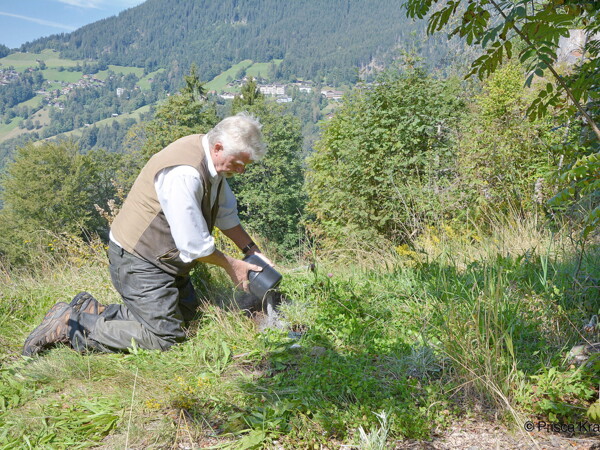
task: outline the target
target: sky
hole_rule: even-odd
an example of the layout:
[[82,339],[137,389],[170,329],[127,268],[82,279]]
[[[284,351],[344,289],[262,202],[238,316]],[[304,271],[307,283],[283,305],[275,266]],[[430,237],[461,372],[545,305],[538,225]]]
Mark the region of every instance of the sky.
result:
[[143,3],[144,0],[0,0],[0,43],[10,48],[17,48],[24,43],[35,39],[53,34],[71,32],[85,25],[107,17],[115,15],[124,10]]

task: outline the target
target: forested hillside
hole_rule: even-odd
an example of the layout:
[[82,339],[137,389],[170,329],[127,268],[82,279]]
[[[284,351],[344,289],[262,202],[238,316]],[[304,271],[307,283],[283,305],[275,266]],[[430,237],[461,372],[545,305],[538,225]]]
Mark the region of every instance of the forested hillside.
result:
[[[455,71],[465,56],[462,41],[425,37],[424,24],[408,19],[400,3],[378,1],[297,1],[286,4],[273,0],[216,2],[188,0],[149,0],[116,16],[93,23],[71,33],[50,36],[23,45],[19,51],[0,58],[0,169],[20,144],[58,136],[82,137],[82,151],[97,147],[120,152],[129,128],[145,116],[156,103],[177,90],[193,63],[208,92],[230,97],[237,92],[245,75],[251,75],[263,83],[285,83],[285,100],[300,118],[307,151],[311,149],[317,133],[317,122],[334,109],[341,95],[360,79],[372,81],[378,72],[405,53],[421,56],[426,67],[444,72]],[[303,95],[289,84],[299,81],[312,85],[312,95]],[[323,89],[338,89],[336,99],[326,98]]]
[[[297,77],[307,79],[326,77],[328,82],[334,84],[355,80],[358,68],[377,61],[383,62],[397,46],[405,49],[415,41],[410,32],[423,29],[423,24],[414,24],[406,15],[399,2],[380,0],[317,0],[301,0],[289,2],[275,0],[247,1],[149,0],[141,5],[123,12],[118,16],[99,21],[68,34],[53,35],[23,46],[22,50],[34,52],[49,48],[60,51],[62,56],[74,59],[91,58],[113,64],[143,67],[149,72],[161,67],[179,67],[184,71],[193,62],[197,64],[202,79],[209,80],[234,64],[245,59],[266,62],[276,59],[284,59],[283,63],[277,70],[278,78]],[[448,55],[444,46],[439,46],[427,63],[436,66]]]

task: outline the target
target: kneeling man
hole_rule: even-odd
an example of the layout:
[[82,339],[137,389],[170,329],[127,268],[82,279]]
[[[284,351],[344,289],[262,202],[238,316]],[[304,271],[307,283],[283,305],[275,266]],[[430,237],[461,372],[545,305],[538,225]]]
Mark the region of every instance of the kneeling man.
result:
[[113,284],[122,297],[123,304],[102,305],[88,293],[81,292],[69,304],[61,302],[54,305],[37,328],[28,336],[23,349],[23,355],[32,356],[58,343],[67,343],[80,352],[90,349],[109,352],[127,349],[134,341],[139,348],[164,350],[185,339],[184,325],[193,318],[199,305],[188,273],[200,262],[218,265],[226,271],[236,286],[248,290],[248,271],[261,271],[261,267],[231,257],[216,249],[211,233],[215,225],[242,250],[245,255],[258,254],[269,263],[239,223],[236,200],[226,180],[235,174],[244,174],[246,165],[261,158],[266,152],[258,121],[243,112],[223,120],[205,135],[190,135],[177,140],[152,157],[141,171],[111,227],[109,249],[110,274]]

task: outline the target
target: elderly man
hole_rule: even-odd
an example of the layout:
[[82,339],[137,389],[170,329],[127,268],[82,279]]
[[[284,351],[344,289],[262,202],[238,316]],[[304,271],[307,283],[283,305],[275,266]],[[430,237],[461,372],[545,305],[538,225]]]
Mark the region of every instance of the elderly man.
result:
[[79,293],[70,303],[57,303],[46,315],[41,324],[28,336],[23,349],[23,355],[31,356],[57,343],[68,343],[81,352],[90,349],[109,352],[127,349],[134,341],[139,348],[164,350],[185,339],[184,324],[193,318],[199,304],[188,274],[199,261],[223,267],[237,287],[247,290],[249,271],[261,271],[260,267],[231,257],[216,249],[211,232],[215,225],[247,255],[259,254],[269,263],[242,227],[238,218],[236,200],[225,178],[244,173],[246,165],[261,158],[266,151],[258,121],[243,112],[223,120],[206,135],[191,135],[177,140],[152,157],[142,170],[111,227],[109,250],[110,273],[113,284],[122,297],[124,304],[102,305],[86,292]]

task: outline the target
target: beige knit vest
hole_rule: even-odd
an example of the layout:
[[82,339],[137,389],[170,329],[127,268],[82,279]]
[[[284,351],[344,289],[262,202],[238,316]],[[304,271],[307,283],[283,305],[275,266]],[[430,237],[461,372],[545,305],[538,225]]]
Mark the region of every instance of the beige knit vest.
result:
[[[183,263],[171,234],[170,227],[161,208],[154,186],[154,180],[157,173],[164,168],[180,165],[188,165],[194,167],[199,172],[203,187],[201,210],[208,226],[208,231],[212,232],[218,209],[219,191],[214,207],[210,206],[211,186],[205,153],[202,146],[202,135],[197,134],[184,137],[174,142],[152,157],[141,171],[117,216],[112,223],[111,230],[114,237],[127,251],[159,267],[168,273],[175,275],[187,275],[198,262]],[[217,187],[220,192],[222,183]]]

